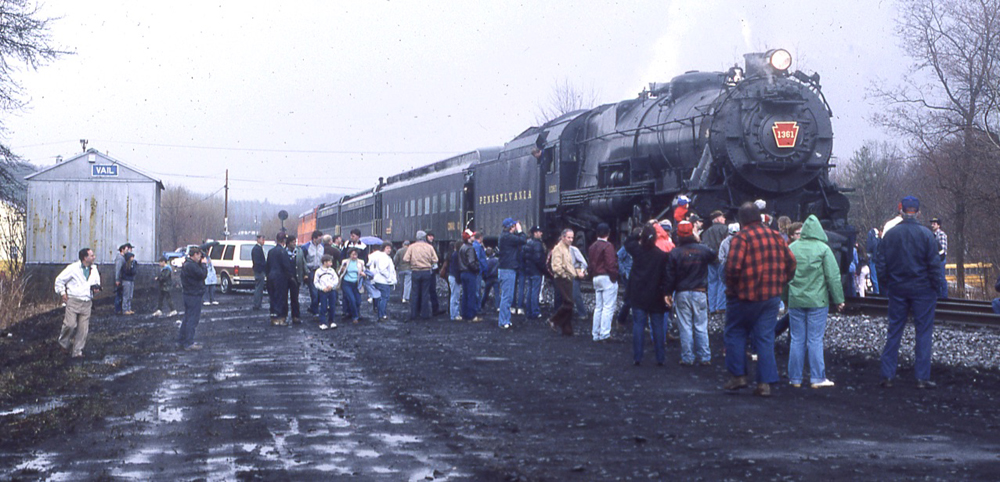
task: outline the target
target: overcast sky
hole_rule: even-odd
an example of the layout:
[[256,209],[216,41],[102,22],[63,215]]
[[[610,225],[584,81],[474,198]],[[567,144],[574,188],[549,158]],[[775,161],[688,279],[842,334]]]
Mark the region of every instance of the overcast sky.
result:
[[235,1],[213,2],[129,2],[48,0],[41,14],[59,18],[51,27],[55,45],[76,53],[19,76],[30,104],[27,110],[5,117],[8,145],[31,162],[44,167],[80,152],[80,140],[165,182],[208,194],[221,189],[226,168],[230,173],[231,198],[285,200],[370,188],[381,177],[479,147],[499,146],[535,123],[538,107],[562,80],[598,93],[600,104],[633,98],[650,82],[664,82],[688,70],[722,70],[742,61],[742,53],[781,47],[791,50],[794,69],[821,73],[824,91],[834,112],[834,155],[845,160],[865,140],[887,136],[867,121],[876,107],[864,95],[873,79],[903,76],[907,66],[894,35],[895,6],[892,2],[636,1],[599,3],[557,0],[510,2],[435,1],[291,2]]

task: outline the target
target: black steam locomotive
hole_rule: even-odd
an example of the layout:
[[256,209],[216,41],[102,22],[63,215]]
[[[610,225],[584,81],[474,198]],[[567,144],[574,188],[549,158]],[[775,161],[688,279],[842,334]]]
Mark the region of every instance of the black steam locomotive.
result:
[[439,241],[457,240],[465,227],[485,232],[488,239],[498,237],[503,218],[514,217],[526,225],[540,225],[550,234],[567,227],[589,232],[602,221],[624,232],[647,219],[663,217],[680,195],[689,197],[696,212],[704,215],[716,209],[732,213],[742,202],[764,198],[770,213],[800,220],[814,213],[834,231],[847,230],[848,200],[828,178],[832,146],[831,111],[822,94],[818,76],[789,71],[792,59],[786,50],[745,54],[745,67],[734,66],[725,72],[688,72],[664,84],[653,84],[635,99],[566,114],[542,126],[530,128],[499,149],[478,150],[397,175],[372,189],[317,208],[312,214],[317,228],[332,233],[353,228],[397,242],[414,237],[416,229],[433,230]]

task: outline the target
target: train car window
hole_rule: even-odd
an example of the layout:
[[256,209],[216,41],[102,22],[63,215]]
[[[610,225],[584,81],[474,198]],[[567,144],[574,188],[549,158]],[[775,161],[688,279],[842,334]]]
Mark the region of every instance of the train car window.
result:
[[432,203],[431,207],[432,207],[431,213],[433,214],[437,214],[438,212],[438,199],[436,195],[432,197]]
[[430,202],[430,197],[428,196],[424,198],[424,213],[426,214],[430,214],[431,203]]
[[441,207],[440,212],[444,213],[447,212],[447,192],[442,192],[440,197]]
[[235,250],[235,245],[230,245],[226,247],[223,257],[223,259],[228,260],[233,260],[233,258]]
[[416,205],[417,203],[417,215],[423,215],[423,204],[422,200],[417,200]]
[[450,207],[449,211],[454,212],[456,211],[457,205],[457,192],[454,191],[450,193]]
[[411,217],[416,216],[416,206],[415,201],[416,200],[412,199],[409,201],[410,209],[410,215]]

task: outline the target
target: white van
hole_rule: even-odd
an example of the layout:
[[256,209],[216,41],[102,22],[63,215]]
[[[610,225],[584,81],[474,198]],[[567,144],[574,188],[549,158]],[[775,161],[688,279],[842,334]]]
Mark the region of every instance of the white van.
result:
[[[251,250],[257,243],[253,240],[223,240],[210,247],[208,254],[217,273],[222,293],[230,293],[234,287],[254,287],[254,276]],[[275,246],[274,241],[266,241],[263,247],[265,256],[269,250]]]

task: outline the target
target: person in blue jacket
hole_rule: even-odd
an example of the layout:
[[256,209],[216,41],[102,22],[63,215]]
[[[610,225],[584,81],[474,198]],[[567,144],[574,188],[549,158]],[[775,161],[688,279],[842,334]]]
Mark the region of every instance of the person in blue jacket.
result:
[[892,387],[898,363],[898,352],[905,325],[909,314],[913,316],[915,331],[915,372],[918,389],[933,389],[937,385],[929,379],[932,349],[933,322],[940,285],[942,266],[940,262],[938,241],[930,229],[918,223],[920,202],[916,197],[908,196],[902,199],[900,213],[903,219],[900,223],[884,234],[876,259],[876,267],[881,287],[886,291],[889,302],[887,339],[881,357],[881,386],[887,388]]

